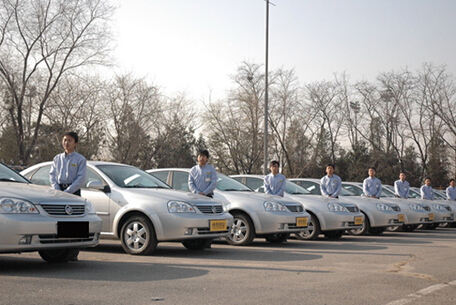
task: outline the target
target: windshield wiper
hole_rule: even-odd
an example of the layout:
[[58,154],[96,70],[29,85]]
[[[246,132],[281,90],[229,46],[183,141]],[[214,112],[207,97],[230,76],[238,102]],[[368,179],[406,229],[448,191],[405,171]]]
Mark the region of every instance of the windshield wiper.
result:
[[11,182],[24,183],[26,182],[14,180],[6,178],[0,178],[0,181]]
[[222,191],[244,191],[251,192],[251,190],[242,189],[244,190],[236,189],[225,189]]

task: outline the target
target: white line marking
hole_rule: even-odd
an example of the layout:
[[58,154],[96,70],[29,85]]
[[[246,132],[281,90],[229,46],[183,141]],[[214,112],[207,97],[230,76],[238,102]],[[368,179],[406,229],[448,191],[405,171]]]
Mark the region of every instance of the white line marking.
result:
[[411,302],[417,299],[432,293],[443,288],[447,287],[451,285],[456,285],[456,280],[452,281],[447,284],[439,284],[427,287],[415,293],[410,294],[400,299],[391,302],[386,304],[387,305],[403,305]]

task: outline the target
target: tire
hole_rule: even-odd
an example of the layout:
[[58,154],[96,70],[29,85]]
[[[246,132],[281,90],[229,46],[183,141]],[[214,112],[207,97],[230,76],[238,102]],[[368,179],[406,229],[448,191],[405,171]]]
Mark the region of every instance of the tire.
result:
[[190,240],[187,240],[182,242],[183,245],[189,250],[202,250],[206,248],[210,248],[212,243],[212,239],[194,239]]
[[385,230],[391,232],[396,232],[401,231],[403,226],[388,226],[390,227],[386,227]]
[[355,229],[347,230],[347,233],[351,235],[357,236],[366,235],[370,228],[370,223],[368,218],[367,215],[364,215],[364,222],[362,228],[358,229]]
[[432,223],[434,224],[429,224],[425,225],[424,229],[427,230],[434,230],[440,225],[437,223]]
[[63,263],[67,262],[71,260],[77,260],[77,257],[79,253],[79,249],[58,249],[56,250],[44,250],[38,251],[38,252],[42,259],[49,263]]
[[324,232],[325,237],[329,239],[335,240],[339,239],[344,235],[345,231],[346,230],[336,230],[332,231],[328,231]]
[[403,225],[402,230],[405,232],[411,232],[415,231],[418,227],[418,225]]
[[316,240],[321,232],[320,225],[318,220],[312,213],[311,215],[310,222],[308,228],[298,233],[295,233],[296,238],[300,240]]
[[373,227],[369,228],[368,232],[372,235],[381,235],[385,230],[385,228],[383,227],[378,227],[372,228]]
[[250,218],[246,215],[242,213],[233,213],[233,224],[231,228],[229,236],[225,238],[228,244],[239,246],[244,246],[251,245],[255,236],[254,226]]
[[450,227],[450,223],[439,223],[438,227],[441,228]]
[[266,241],[270,242],[271,243],[277,244],[286,242],[290,235],[291,234],[285,233],[277,233],[275,234],[266,235],[265,237]]
[[150,254],[154,252],[157,246],[157,240],[155,235],[155,231],[152,224],[150,220],[144,216],[138,215],[131,217],[126,221],[122,227],[121,232],[121,243],[123,248],[128,254],[135,255],[146,255]]

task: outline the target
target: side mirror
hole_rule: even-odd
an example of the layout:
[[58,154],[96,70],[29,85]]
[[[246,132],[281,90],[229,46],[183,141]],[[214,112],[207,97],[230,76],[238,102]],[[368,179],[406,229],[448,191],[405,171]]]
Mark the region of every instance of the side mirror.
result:
[[97,181],[91,181],[87,183],[87,188],[101,190],[105,189],[104,188],[104,187],[102,183],[103,182]]

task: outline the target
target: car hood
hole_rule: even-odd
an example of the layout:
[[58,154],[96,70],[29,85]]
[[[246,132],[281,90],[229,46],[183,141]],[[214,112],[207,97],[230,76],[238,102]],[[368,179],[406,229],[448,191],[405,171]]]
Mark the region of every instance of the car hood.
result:
[[80,197],[57,190],[54,189],[48,186],[37,185],[25,183],[11,182],[0,182],[0,186],[1,192],[0,197],[8,197],[23,198],[33,203],[48,202],[56,202],[69,201],[85,203],[85,200]]
[[151,197],[164,200],[165,202],[172,200],[180,201],[184,201],[188,203],[214,203],[215,200],[211,198],[189,192],[171,189],[155,188],[116,188],[116,191],[126,197],[141,199],[146,201],[150,200]]
[[222,201],[228,204],[231,202],[245,202],[247,197],[247,200],[260,202],[262,203],[266,201],[273,201],[278,203],[287,204],[293,203],[294,205],[299,203],[294,200],[285,198],[278,196],[260,193],[244,191],[221,191],[216,189],[214,192],[215,195],[214,198]]

